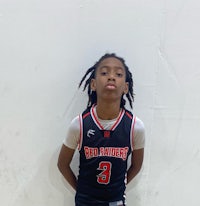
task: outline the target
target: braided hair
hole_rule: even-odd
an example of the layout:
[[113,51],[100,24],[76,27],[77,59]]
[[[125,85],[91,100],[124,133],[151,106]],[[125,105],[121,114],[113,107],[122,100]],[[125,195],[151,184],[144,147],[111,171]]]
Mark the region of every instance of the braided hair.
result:
[[[96,91],[92,91],[90,86],[91,80],[95,78],[95,74],[96,70],[101,62],[102,61],[107,58],[113,57],[121,61],[125,69],[126,76],[126,80],[124,81],[128,82],[128,92],[126,95],[127,98],[129,102],[131,109],[133,105],[131,104],[135,101],[134,100],[133,83],[132,74],[129,70],[128,66],[125,64],[125,60],[122,58],[115,55],[117,54],[113,53],[107,53],[101,57],[94,65],[87,70],[85,74],[81,80],[79,84],[79,89],[85,80],[84,88],[83,86],[83,91],[85,91],[87,87],[88,98],[89,97],[87,105],[87,108],[90,108],[93,104],[97,103],[97,96]],[[125,95],[122,95],[121,100],[120,107],[123,108],[125,107],[126,101],[123,97]],[[90,74],[89,78],[86,81],[86,77]]]

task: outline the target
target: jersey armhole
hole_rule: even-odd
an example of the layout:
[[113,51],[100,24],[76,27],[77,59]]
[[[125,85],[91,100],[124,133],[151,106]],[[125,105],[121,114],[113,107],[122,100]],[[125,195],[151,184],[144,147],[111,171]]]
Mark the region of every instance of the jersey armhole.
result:
[[131,149],[133,152],[134,148],[134,129],[136,120],[136,116],[134,114],[131,126],[130,139]]
[[80,131],[78,145],[78,150],[80,151],[82,147],[83,135],[83,122],[82,115],[79,115],[79,123]]

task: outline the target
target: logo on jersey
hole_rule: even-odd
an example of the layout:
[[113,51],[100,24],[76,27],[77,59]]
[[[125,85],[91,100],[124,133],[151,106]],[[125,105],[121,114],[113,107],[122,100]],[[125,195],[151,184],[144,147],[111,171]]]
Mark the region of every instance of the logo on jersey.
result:
[[89,129],[87,132],[87,137],[89,137],[90,139],[90,137],[95,135],[95,130]]

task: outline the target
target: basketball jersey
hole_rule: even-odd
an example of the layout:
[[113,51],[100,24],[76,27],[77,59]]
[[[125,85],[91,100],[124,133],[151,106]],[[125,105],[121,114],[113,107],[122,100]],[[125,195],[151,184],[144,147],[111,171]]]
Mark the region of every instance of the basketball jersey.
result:
[[84,194],[93,199],[104,201],[115,201],[124,199],[124,194],[126,183],[127,160],[132,151],[133,145],[133,137],[135,118],[133,118],[133,114],[125,109],[121,109],[120,113],[118,117],[110,130],[105,130],[98,120],[98,119],[94,111],[94,106],[89,109],[85,110],[79,117],[80,123],[80,140],[79,144],[80,160],[77,193]]

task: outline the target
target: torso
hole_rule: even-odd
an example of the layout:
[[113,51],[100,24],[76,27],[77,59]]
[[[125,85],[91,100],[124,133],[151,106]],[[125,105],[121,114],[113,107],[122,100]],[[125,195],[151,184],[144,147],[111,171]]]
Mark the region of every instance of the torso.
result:
[[78,187],[77,192],[88,195],[95,199],[107,201],[115,201],[123,199],[125,188],[125,182],[127,166],[127,159],[131,152],[132,145],[132,133],[134,125],[134,119],[132,114],[126,110],[122,109],[118,117],[112,126],[109,130],[104,128],[99,122],[97,117],[94,112],[94,108],[89,109],[91,110],[87,110],[80,116],[81,130],[81,134],[79,151],[80,153],[80,168],[78,180]]

